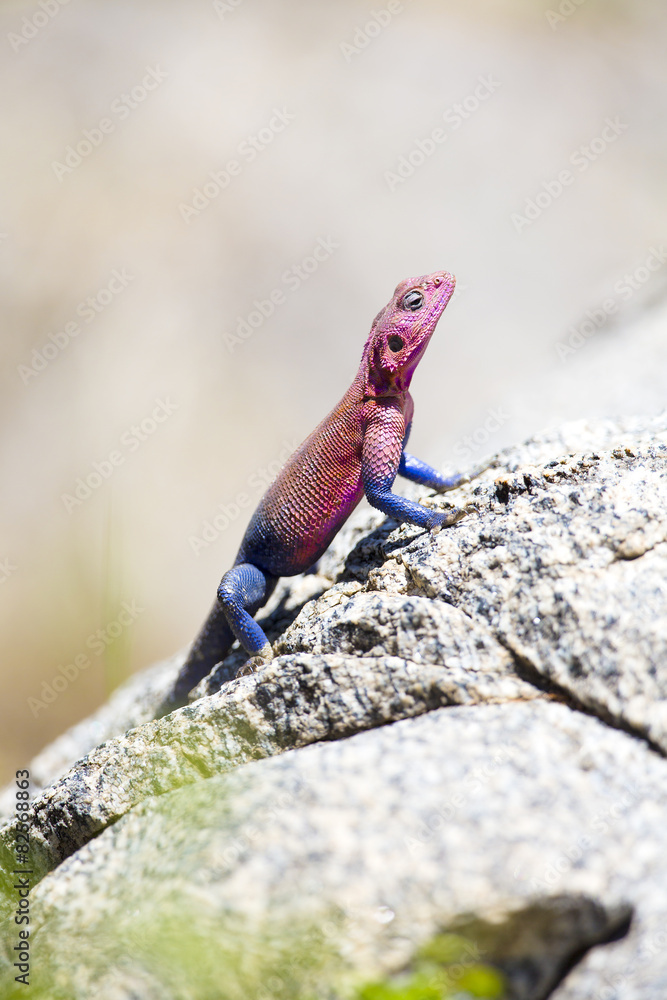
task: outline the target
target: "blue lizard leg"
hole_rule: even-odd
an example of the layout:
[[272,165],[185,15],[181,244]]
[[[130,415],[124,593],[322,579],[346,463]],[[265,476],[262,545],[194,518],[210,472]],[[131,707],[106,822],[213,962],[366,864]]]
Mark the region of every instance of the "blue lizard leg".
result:
[[370,482],[366,484],[366,498],[370,504],[400,522],[407,521],[429,530],[436,528],[451,526],[467,515],[473,508],[455,508],[446,512],[435,511],[424,507],[391,491],[392,480]]
[[455,508],[449,512],[434,511],[392,492],[392,487],[400,465],[405,436],[402,412],[395,404],[377,404],[369,419],[364,436],[362,455],[362,476],[365,494],[369,503],[400,522],[407,521],[429,530],[454,524],[468,513],[469,509]]
[[266,661],[271,659],[271,646],[264,632],[254,620],[253,615],[266,601],[275,587],[277,579],[267,574],[251,563],[240,563],[228,571],[223,577],[217,592],[218,600],[223,610],[229,626],[241,645],[251,655]]
[[277,582],[277,578],[269,576],[251,564],[240,564],[225,574],[218,590],[217,599],[195,641],[171,690],[156,713],[157,719],[186,704],[188,693],[224,659],[236,637],[247,651],[258,656],[263,660],[270,659],[271,647],[265,634],[251,617],[266,601],[271,594]]
[[456,488],[461,485],[470,481],[470,477],[465,474],[455,474],[450,477],[445,477],[432,467],[413,456],[402,452],[397,474],[409,480],[441,492],[445,492]]
[[448,477],[444,476],[428,464],[405,452],[405,447],[409,438],[412,425],[411,421],[407,427],[403,441],[403,448],[397,473],[407,479],[442,493],[456,488],[465,483],[469,482],[488,468],[491,463],[481,464],[467,474],[458,473]]

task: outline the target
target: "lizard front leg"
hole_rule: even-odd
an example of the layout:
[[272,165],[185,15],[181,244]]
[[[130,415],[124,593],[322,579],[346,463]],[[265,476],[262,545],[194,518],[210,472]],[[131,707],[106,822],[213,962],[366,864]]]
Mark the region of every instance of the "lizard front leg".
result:
[[434,511],[394,493],[392,487],[400,466],[405,434],[404,416],[396,400],[375,400],[366,423],[363,441],[362,462],[362,475],[365,493],[369,503],[400,522],[407,521],[429,530],[452,525],[467,515],[475,507],[457,508],[446,512]]
[[458,473],[448,477],[444,476],[435,469],[419,459],[405,452],[405,446],[409,437],[412,423],[409,423],[403,442],[403,448],[397,473],[408,480],[430,488],[440,493],[446,492],[469,482],[491,466],[491,462],[479,465],[466,474]]
[[419,459],[402,451],[397,474],[411,481],[443,493],[469,482],[472,477],[468,474],[455,474],[450,477],[445,477],[435,469]]

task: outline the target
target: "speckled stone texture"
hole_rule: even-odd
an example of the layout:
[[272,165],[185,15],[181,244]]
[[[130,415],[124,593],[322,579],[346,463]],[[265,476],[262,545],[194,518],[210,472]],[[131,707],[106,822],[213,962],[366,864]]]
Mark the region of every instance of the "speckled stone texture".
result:
[[[54,957],[78,955],[75,998],[88,996],[89,976],[100,972],[95,956],[96,937],[141,901],[178,896],[205,914],[306,911],[314,920],[326,918],[326,903],[348,916],[348,957],[365,970],[400,968],[417,943],[465,913],[492,920],[504,942],[489,951],[527,986],[515,996],[538,1000],[582,947],[613,936],[630,905],[635,917],[628,936],[592,950],[566,979],[573,982],[561,996],[594,999],[609,979],[623,977],[623,997],[632,1000],[664,997],[667,989],[667,937],[664,930],[667,857],[665,762],[644,743],[562,704],[538,702],[444,708],[410,720],[261,761],[145,801],[70,858],[34,891],[35,954],[55,944]],[[529,938],[532,920],[508,941],[501,931],[514,914],[534,901],[555,898],[569,909],[566,928],[555,934],[563,914],[556,907],[541,941],[521,949],[516,937]],[[159,976],[148,996],[173,997],[167,987],[159,994]],[[137,982],[152,977],[142,965],[132,973]],[[591,922],[591,898],[600,908]]]
[[[454,496],[457,506],[474,501],[479,512],[434,536],[360,508],[311,574],[280,583],[262,621],[278,655],[271,665],[213,691],[244,662],[239,650],[195,691],[192,705],[154,723],[150,717],[183,660],[179,657],[130,682],[105,708],[39,755],[38,775],[47,787],[35,800],[35,838],[42,872],[57,867],[32,894],[38,905],[38,935],[81,933],[81,899],[100,922],[131,903],[132,884],[150,897],[155,880],[185,894],[195,866],[204,906],[267,912],[336,905],[351,919],[350,946],[366,967],[395,968],[419,940],[468,913],[491,919],[524,948],[514,964],[496,941],[488,953],[512,969],[514,997],[534,1000],[551,994],[560,1000],[663,1000],[667,993],[667,822],[667,475],[667,416],[570,425],[499,454],[495,466]],[[543,938],[529,946],[516,916],[531,905],[547,906]],[[448,500],[408,486],[404,492],[444,511]],[[630,933],[577,959],[592,944],[612,939],[632,911]],[[288,806],[266,814],[259,803],[283,800],[289,789],[300,789]],[[198,830],[195,857],[181,853],[189,828]],[[144,856],[155,837],[162,846],[159,867]],[[380,906],[395,913],[386,926],[373,918]],[[11,827],[0,832],[0,853],[11,843]],[[149,971],[134,969],[135,981],[150,982]]]
[[[141,801],[249,762],[321,740],[337,739],[365,729],[420,714],[446,704],[479,703],[540,697],[538,692],[511,674],[501,652],[493,656],[480,641],[480,651],[471,666],[454,662],[450,671],[389,656],[362,657],[306,654],[278,658],[259,673],[233,681],[219,692],[161,720],[147,723],[99,746],[34,799],[32,843],[39,854],[34,863],[44,874]],[[14,830],[13,824],[0,831],[0,859],[8,865]],[[489,666],[480,666],[487,653]]]

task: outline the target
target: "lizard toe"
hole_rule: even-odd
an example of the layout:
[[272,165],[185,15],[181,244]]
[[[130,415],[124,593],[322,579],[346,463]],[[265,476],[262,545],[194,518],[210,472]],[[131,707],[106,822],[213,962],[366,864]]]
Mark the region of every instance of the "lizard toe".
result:
[[257,670],[271,661],[273,657],[273,651],[270,643],[267,643],[260,651],[259,653],[249,658],[239,669],[235,675],[236,677],[245,676],[255,673]]

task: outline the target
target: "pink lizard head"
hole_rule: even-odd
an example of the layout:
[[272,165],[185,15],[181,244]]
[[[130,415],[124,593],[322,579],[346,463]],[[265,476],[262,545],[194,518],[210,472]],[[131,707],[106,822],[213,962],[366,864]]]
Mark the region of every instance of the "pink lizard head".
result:
[[415,370],[427,346],[439,320],[454,291],[456,278],[447,271],[440,271],[432,274],[402,281],[397,287],[391,300],[375,318],[364,351],[362,365],[366,366],[367,394],[371,396],[393,395],[407,390]]

